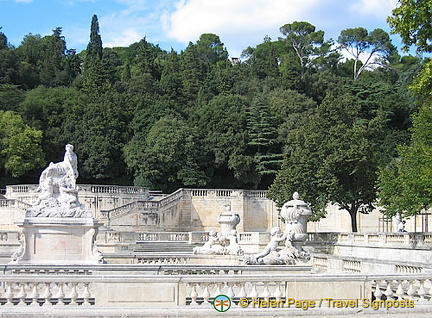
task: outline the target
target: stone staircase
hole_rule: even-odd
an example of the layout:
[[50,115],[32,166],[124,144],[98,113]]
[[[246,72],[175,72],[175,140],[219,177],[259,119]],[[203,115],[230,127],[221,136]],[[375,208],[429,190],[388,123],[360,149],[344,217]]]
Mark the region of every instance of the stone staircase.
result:
[[187,255],[193,255],[193,249],[195,245],[184,242],[136,242],[133,246],[134,253],[142,253],[158,255],[180,255],[178,254]]

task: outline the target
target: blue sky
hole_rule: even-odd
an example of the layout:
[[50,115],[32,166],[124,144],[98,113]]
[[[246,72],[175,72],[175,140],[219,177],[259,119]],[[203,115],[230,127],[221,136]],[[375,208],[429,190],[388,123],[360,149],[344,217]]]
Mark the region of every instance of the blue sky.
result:
[[[89,40],[91,16],[97,14],[100,25],[100,32],[104,46],[108,47],[129,45],[140,40],[145,36],[150,43],[158,44],[162,48],[168,50],[172,48],[179,52],[185,48],[190,41],[196,42],[202,33],[216,33],[227,48],[230,56],[239,56],[244,48],[262,43],[266,35],[276,40],[280,35],[279,26],[296,21],[308,21],[325,32],[325,38],[337,39],[341,30],[362,26],[369,30],[380,28],[390,32],[386,18],[396,6],[398,0],[0,0],[0,26],[12,45],[18,46],[26,34],[50,35],[55,27],[62,27],[68,48],[75,48],[79,52],[85,48]],[[401,42],[397,36],[393,36],[393,43],[400,48]]]

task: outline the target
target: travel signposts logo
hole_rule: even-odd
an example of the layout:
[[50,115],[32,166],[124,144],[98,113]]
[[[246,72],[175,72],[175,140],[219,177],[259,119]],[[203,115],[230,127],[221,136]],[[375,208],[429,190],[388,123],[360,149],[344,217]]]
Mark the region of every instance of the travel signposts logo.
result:
[[231,300],[228,296],[224,295],[219,295],[215,297],[213,301],[213,306],[216,310],[220,312],[224,312],[228,310],[231,306]]

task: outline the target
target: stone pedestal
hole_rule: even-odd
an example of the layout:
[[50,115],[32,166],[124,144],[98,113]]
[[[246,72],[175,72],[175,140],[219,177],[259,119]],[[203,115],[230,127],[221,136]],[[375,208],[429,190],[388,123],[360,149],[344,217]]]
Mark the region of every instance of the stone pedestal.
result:
[[53,264],[78,265],[97,264],[102,261],[102,254],[97,251],[96,243],[96,238],[100,224],[92,218],[49,218],[38,217],[34,218],[25,218],[23,222],[16,223],[21,230],[21,246],[19,251],[13,255],[13,259],[11,263],[20,264]]
[[225,237],[229,236],[233,230],[236,230],[236,226],[240,223],[240,218],[239,214],[237,214],[230,212],[224,212],[219,214],[217,220],[220,225],[221,230],[221,234],[224,238]]

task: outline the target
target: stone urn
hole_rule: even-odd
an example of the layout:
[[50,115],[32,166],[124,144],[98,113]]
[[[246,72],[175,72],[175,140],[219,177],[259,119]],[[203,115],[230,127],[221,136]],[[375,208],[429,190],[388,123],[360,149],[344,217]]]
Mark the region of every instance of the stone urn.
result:
[[226,211],[223,212],[218,215],[217,220],[221,228],[221,235],[224,237],[228,237],[231,233],[232,230],[236,230],[236,226],[240,223],[240,218],[239,214],[233,213],[231,209],[230,205],[226,205]]
[[308,205],[303,201],[299,199],[299,195],[296,191],[293,195],[293,199],[285,203],[282,207],[280,214],[284,221],[286,226],[285,230],[285,234],[290,234],[292,238],[292,241],[305,241],[307,238],[307,221],[308,217],[312,215],[312,211]]

